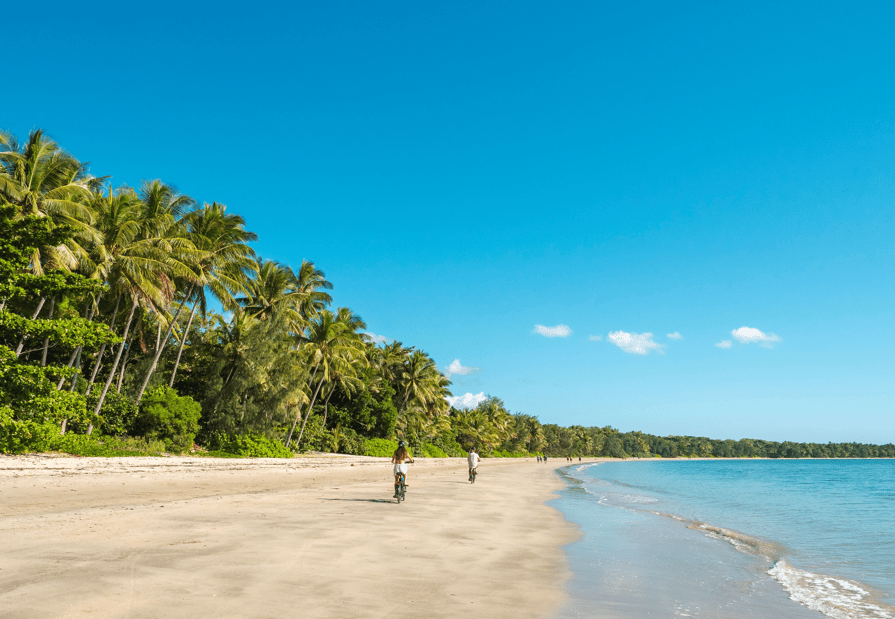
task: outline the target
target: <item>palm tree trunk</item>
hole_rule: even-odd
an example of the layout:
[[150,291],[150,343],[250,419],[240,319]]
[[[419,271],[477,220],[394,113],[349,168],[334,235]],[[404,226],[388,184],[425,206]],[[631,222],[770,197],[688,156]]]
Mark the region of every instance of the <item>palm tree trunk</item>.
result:
[[[134,299],[132,305],[125,327],[122,340],[112,367],[101,394],[93,414],[98,415],[101,409],[103,403],[115,374],[124,349],[127,338],[134,314],[138,305],[137,299]],[[92,434],[93,424],[91,423],[88,429],[88,434]]]
[[[95,362],[85,395],[89,395],[93,387],[106,347],[106,343],[103,343],[101,346]],[[110,324],[110,330],[114,330],[114,325],[117,319],[117,315],[121,299],[121,295],[118,295]]]
[[216,397],[214,406],[213,410],[213,414],[217,412],[220,402],[223,396],[224,391],[229,383],[237,367],[238,359],[235,359],[232,367],[227,377],[222,385],[220,390]]
[[133,344],[133,337],[128,344],[125,351],[124,358],[121,365],[121,370],[119,374],[119,378],[117,384],[117,393],[121,392],[123,381],[129,357],[129,353]]
[[[294,430],[301,415],[301,409],[298,405],[298,410],[295,418],[288,435],[285,445],[288,447],[290,443]],[[319,360],[315,366],[314,371],[311,378],[311,384],[313,381],[316,376],[317,371],[319,367]]]
[[[78,368],[73,376],[73,385],[76,383],[76,378],[80,368],[80,359],[83,346],[77,346],[71,355],[66,367],[72,367],[77,360]],[[89,306],[85,311],[85,318],[90,322],[98,309],[98,305],[104,293],[100,292],[97,297],[94,303]],[[64,375],[57,384],[57,390],[61,390],[65,380]]]
[[[184,306],[182,302],[169,324],[168,328],[155,353],[153,361],[145,377],[137,395],[135,403],[138,407],[149,381],[156,368],[164,347]],[[189,299],[196,284],[192,284],[185,298]]]
[[174,367],[171,376],[169,383],[169,388],[172,388],[181,357],[184,346],[199,302],[198,297],[192,309],[187,325],[182,335],[177,354]]
[[[36,309],[31,318],[32,320],[36,319],[40,312],[47,298],[42,297]],[[18,343],[15,353],[16,357],[20,356],[25,340],[25,335],[22,335]]]
[[73,375],[72,374],[72,379],[69,391],[74,392],[76,388],[77,384],[77,377],[81,367],[81,352],[79,347],[76,363],[76,369]]
[[303,433],[310,415],[312,411],[313,405],[322,386],[325,378],[321,378],[317,388],[309,404],[308,408],[304,417],[302,425],[296,442],[298,447],[303,436]]
[[[41,367],[46,367],[46,361],[48,352],[49,342],[49,337],[46,337],[44,343],[41,360]],[[54,313],[55,309],[56,299],[55,294],[51,299],[48,320],[52,320]]]
[[335,390],[335,386],[334,384],[328,395],[325,401],[324,410],[325,410],[323,422],[322,426],[325,430],[325,427],[328,415],[328,403],[333,394]]

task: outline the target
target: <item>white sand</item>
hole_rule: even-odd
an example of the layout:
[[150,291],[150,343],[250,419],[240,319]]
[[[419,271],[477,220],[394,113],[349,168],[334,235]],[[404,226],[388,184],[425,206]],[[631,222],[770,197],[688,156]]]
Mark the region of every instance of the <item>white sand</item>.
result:
[[345,456],[305,457],[288,460],[250,460],[195,458],[85,458],[0,455],[0,618],[150,618],[483,617],[504,618],[549,617],[560,608],[568,572],[562,546],[577,537],[577,530],[545,503],[562,484],[552,470],[567,463],[558,459],[546,465],[529,460],[483,460],[476,485],[468,484],[465,459],[427,459],[410,466],[408,500],[398,506],[392,498],[391,465],[384,459]]

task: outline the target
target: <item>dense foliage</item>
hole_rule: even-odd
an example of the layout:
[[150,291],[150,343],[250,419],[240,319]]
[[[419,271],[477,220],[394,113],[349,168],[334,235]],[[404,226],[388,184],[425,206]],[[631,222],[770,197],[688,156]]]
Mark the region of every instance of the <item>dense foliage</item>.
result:
[[[321,451],[389,456],[403,437],[421,457],[461,456],[472,446],[491,456],[743,456],[792,457],[895,456],[891,445],[811,445],[757,441],[719,441],[690,437],[657,437],[605,428],[563,427],[541,424],[536,417],[510,413],[498,398],[489,398],[470,411],[449,407],[450,383],[425,352],[398,342],[376,345],[365,332],[364,321],[347,307],[331,308],[330,283],[312,262],[304,261],[296,268],[258,257],[250,246],[257,236],[245,229],[244,219],[217,202],[200,204],[159,180],[144,181],[139,188],[113,187],[108,178],[97,176],[38,129],[22,144],[11,134],[0,132],[0,453],[57,450],[86,455],[113,455],[192,451],[252,457],[287,457],[296,451]],[[208,311],[211,297],[224,312]]]

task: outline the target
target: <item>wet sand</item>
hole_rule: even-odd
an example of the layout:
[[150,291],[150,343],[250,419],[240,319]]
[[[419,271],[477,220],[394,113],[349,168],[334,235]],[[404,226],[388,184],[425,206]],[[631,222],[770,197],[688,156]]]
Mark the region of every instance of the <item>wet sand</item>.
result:
[[563,586],[570,576],[562,546],[577,538],[577,529],[546,503],[563,484],[552,470],[568,464],[558,459],[545,465],[529,460],[483,460],[476,484],[468,484],[465,459],[422,459],[410,466],[408,500],[398,506],[391,497],[391,466],[386,459],[339,456],[246,460],[198,458],[89,458],[0,455],[0,618],[177,618],[392,617],[550,617],[563,605]]

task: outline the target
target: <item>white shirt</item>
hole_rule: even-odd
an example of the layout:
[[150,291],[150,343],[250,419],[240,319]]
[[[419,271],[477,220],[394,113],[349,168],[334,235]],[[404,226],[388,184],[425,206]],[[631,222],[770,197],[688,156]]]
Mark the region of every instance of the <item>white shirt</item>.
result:
[[470,452],[468,456],[468,461],[470,469],[476,468],[479,460],[480,459],[478,454],[474,452]]

